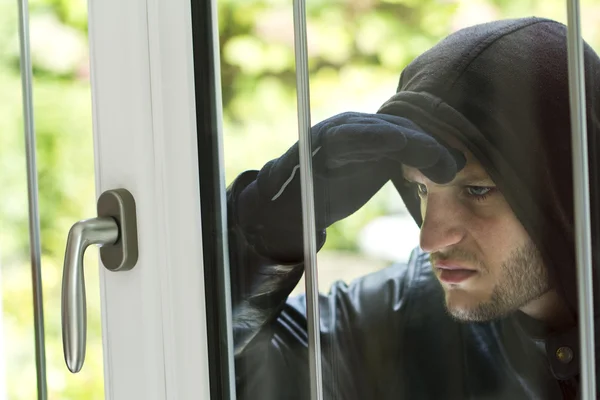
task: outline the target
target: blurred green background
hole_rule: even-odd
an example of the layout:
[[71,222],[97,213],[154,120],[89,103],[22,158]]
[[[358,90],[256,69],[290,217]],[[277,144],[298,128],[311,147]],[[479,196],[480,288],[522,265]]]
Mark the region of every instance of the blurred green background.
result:
[[[96,254],[88,254],[86,273],[88,297],[88,345],[86,363],[78,376],[68,373],[63,361],[60,325],[60,284],[67,231],[74,222],[95,215],[94,163],[87,35],[87,4],[80,0],[32,0],[30,4],[31,22],[31,46],[34,69],[34,96],[43,256],[43,268],[49,399],[104,399],[98,272]],[[373,112],[394,93],[400,71],[408,62],[449,33],[462,27],[499,18],[534,15],[566,21],[566,2],[554,0],[355,0],[337,1],[309,0],[307,5],[311,83],[312,120],[316,122],[341,111]],[[292,16],[291,1],[219,0],[219,14],[224,117],[226,180],[229,184],[244,169],[258,168],[287,149],[297,139]],[[0,191],[0,251],[2,310],[2,327],[0,337],[0,399],[36,399],[31,276],[29,262],[27,195],[18,45],[17,4],[15,0],[0,0]],[[389,196],[380,195],[352,217],[330,228],[326,251],[357,252],[356,238],[361,228],[372,218],[391,212]],[[584,36],[596,49],[600,49],[600,3],[587,0],[583,2]]]

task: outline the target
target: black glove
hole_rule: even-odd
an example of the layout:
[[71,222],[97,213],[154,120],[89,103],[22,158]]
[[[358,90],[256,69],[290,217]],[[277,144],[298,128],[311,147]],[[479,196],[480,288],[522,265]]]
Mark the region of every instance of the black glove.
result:
[[[352,214],[360,208],[392,177],[400,175],[402,164],[416,168],[433,181],[439,183],[449,183],[464,165],[464,156],[457,151],[447,149],[409,120],[391,115],[348,112],[334,116],[311,127],[316,225],[320,246],[324,243],[325,229],[332,224]],[[280,157],[267,163],[260,171],[256,179],[241,192],[237,200],[237,214],[239,226],[258,252],[280,262],[291,262],[301,260],[303,247],[299,155],[298,142]]]

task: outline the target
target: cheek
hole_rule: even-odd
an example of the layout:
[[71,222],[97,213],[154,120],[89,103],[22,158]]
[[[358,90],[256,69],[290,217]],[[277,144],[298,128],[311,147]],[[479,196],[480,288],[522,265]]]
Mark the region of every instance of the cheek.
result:
[[[486,263],[500,263],[510,255],[512,251],[527,243],[529,239],[529,235],[514,214],[512,210],[500,193],[496,197],[481,203],[474,200],[463,200],[455,196],[440,205],[448,212],[447,218],[452,218],[454,223],[464,230],[469,242],[475,242]],[[421,197],[420,202],[421,218],[425,219],[427,207],[427,197]]]
[[471,234],[478,246],[488,268],[501,265],[503,261],[509,258],[514,251],[520,248],[529,241],[529,236],[523,227],[511,211],[510,213],[493,217],[495,218],[479,219],[477,224],[473,224]]

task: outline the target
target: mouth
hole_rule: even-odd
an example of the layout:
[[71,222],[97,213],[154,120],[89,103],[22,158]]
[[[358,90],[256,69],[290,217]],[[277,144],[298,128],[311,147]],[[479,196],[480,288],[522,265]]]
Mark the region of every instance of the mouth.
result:
[[440,273],[439,278],[442,281],[448,283],[459,283],[464,281],[476,275],[477,272],[473,270],[464,270],[456,269],[452,270],[448,269],[443,269],[439,268]]
[[440,272],[439,277],[440,280],[447,283],[459,283],[464,281],[476,275],[478,271],[474,269],[449,260],[441,260],[435,263],[435,268]]

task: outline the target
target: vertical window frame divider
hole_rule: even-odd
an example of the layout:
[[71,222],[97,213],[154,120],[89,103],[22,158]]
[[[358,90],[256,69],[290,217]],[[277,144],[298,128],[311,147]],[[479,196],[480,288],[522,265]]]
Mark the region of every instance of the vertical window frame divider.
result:
[[585,103],[585,82],[583,52],[583,41],[581,33],[580,5],[578,0],[567,0],[567,39],[569,82],[569,92],[571,116],[572,157],[573,169],[576,247],[579,315],[580,362],[581,372],[580,393],[582,399],[596,399],[595,364],[595,344],[593,312],[593,298],[591,224],[587,136],[587,129]]
[[293,0],[293,7],[295,64],[299,139],[299,156],[302,204],[305,277],[306,291],[306,302],[308,333],[308,342],[310,385],[311,400],[321,400],[323,396],[323,389],[321,360],[319,302],[317,263],[317,256],[314,193],[313,183],[310,102],[306,21],[306,7],[305,0]]
[[45,349],[45,337],[43,303],[43,292],[41,268],[41,254],[40,221],[38,201],[38,187],[36,153],[36,144],[32,89],[33,78],[30,47],[29,26],[29,13],[28,0],[18,0],[19,25],[20,65],[21,78],[24,128],[27,172],[30,252],[32,280],[34,323],[34,330],[36,369],[36,377],[38,400],[47,400],[46,358]]

